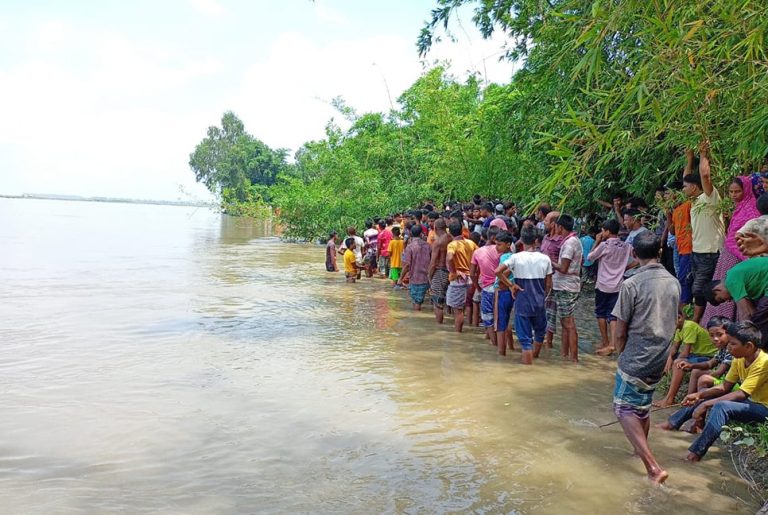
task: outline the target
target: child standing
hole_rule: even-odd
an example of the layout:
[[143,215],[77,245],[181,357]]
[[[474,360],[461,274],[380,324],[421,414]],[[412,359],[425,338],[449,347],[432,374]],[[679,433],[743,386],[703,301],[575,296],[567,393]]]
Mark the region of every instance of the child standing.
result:
[[[496,274],[500,282],[509,288],[515,301],[515,331],[522,350],[521,360],[523,364],[532,364],[534,355],[534,348],[539,352],[544,340],[547,322],[546,318],[545,299],[552,287],[552,278],[553,270],[551,260],[545,255],[534,250],[534,246],[536,239],[536,231],[530,227],[526,227],[520,232],[524,247],[523,251],[512,255],[496,269]],[[504,273],[508,268],[515,276],[515,284],[512,283]]]
[[392,240],[389,242],[388,247],[390,273],[389,277],[392,282],[393,287],[397,287],[400,278],[402,267],[402,255],[404,248],[404,242],[401,238],[401,228],[396,224],[391,230],[392,234]]
[[355,238],[350,237],[345,240],[346,249],[344,252],[344,265],[346,281],[348,283],[355,283],[358,275],[359,268],[357,264],[356,255],[354,251],[356,246]]
[[593,250],[588,254],[587,259],[594,262],[599,260],[596,285],[595,286],[595,315],[597,319],[602,341],[601,345],[596,352],[601,355],[609,355],[615,351],[613,336],[616,325],[616,318],[611,314],[617,302],[623,280],[623,276],[630,258],[632,249],[630,244],[620,240],[619,235],[621,227],[618,221],[614,219],[609,219],[603,224],[601,233],[597,237]]

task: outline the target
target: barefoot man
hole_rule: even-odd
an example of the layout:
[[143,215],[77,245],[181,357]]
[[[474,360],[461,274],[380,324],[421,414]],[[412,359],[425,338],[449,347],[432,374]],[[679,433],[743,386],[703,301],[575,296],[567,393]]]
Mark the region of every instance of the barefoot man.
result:
[[644,231],[633,240],[633,253],[640,266],[637,273],[622,284],[613,315],[617,318],[615,337],[616,350],[620,353],[613,402],[613,409],[628,439],[645,465],[649,479],[656,484],[662,484],[669,475],[656,461],[649,447],[647,439],[650,426],[650,412],[654,390],[663,373],[671,338],[675,331],[677,309],[680,293],[679,282],[659,263],[660,239],[654,232]]
[[438,218],[434,223],[435,241],[431,246],[431,259],[428,273],[428,277],[430,282],[431,298],[437,323],[442,325],[444,317],[444,310],[446,299],[446,293],[449,282],[449,274],[446,264],[447,246],[453,240],[446,230],[446,221],[442,218]]

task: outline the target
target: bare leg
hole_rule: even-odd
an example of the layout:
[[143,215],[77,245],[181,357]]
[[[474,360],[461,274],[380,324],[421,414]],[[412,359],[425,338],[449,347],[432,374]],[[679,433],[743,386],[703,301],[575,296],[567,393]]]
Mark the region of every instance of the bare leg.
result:
[[619,417],[619,421],[627,438],[633,446],[636,453],[644,463],[649,479],[654,483],[658,485],[662,484],[668,477],[668,473],[659,466],[648,445],[647,436],[649,425],[648,418],[644,421],[633,415],[624,415]]
[[494,335],[494,339],[497,343],[498,354],[502,356],[506,356],[506,349],[507,345],[506,338],[506,331],[497,331]]
[[539,358],[541,350],[544,344],[543,342],[534,342],[533,358]]
[[531,350],[522,350],[521,361],[522,364],[527,365],[532,365],[533,363],[533,351]]
[[699,381],[703,376],[707,375],[704,370],[697,369],[693,369],[691,372],[690,378],[688,386],[688,394],[691,394],[697,392],[699,388]]
[[444,320],[444,309],[443,307],[439,307],[435,304],[434,310],[436,321],[439,324],[443,324]]
[[610,343],[608,331],[608,323],[606,319],[602,318],[598,318],[597,320],[601,337],[601,344],[600,349],[606,348],[610,346]]
[[674,361],[672,368],[672,376],[667,395],[662,400],[652,402],[653,406],[665,408],[673,405],[677,394],[684,378],[684,371],[677,366],[682,360],[679,359]]
[[514,335],[512,330],[510,326],[505,333],[505,335],[507,343],[507,347],[510,351],[514,351],[515,350],[514,345]]
[[697,391],[701,391],[701,390],[713,387],[715,383],[715,379],[712,375],[708,374],[703,374],[698,379],[696,383],[697,387]]
[[553,344],[554,332],[548,331],[546,333],[544,344],[549,349],[553,348]]
[[488,338],[491,345],[496,346],[497,344],[498,336],[497,338],[497,333],[498,332],[494,331],[493,327],[488,327],[486,330],[486,338]]
[[456,308],[455,311],[454,327],[456,332],[462,332],[464,322],[465,314],[465,310]]
[[698,324],[703,316],[705,310],[705,306],[702,306],[694,305],[694,312],[693,321]]
[[473,321],[472,326],[473,324],[476,328],[480,326],[480,303],[474,302],[473,303]]
[[569,339],[570,359],[574,362],[578,362],[578,337],[577,328],[575,322],[575,318],[572,316],[565,319],[567,328],[569,332]]

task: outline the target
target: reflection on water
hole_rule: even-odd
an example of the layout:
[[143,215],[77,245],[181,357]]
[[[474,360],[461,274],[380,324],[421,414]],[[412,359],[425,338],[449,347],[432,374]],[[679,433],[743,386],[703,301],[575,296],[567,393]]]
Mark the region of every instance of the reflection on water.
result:
[[109,512],[224,513],[251,512],[348,512],[615,513],[698,513],[704,505],[710,511],[753,513],[757,505],[731,470],[728,456],[715,448],[698,467],[680,462],[691,437],[652,433],[651,446],[672,475],[667,488],[653,489],[643,479],[643,469],[616,425],[599,431],[595,426],[612,420],[610,401],[614,363],[587,358],[577,368],[548,356],[529,370],[515,364],[516,355],[500,359],[476,330],[460,336],[436,326],[429,313],[411,314],[405,292],[395,292],[377,280],[345,285],[342,275],[325,273],[323,247],[280,243],[262,223],[222,217],[210,211],[158,206],[0,200],[0,283],[0,377],[2,417],[0,421],[0,511],[11,513]]

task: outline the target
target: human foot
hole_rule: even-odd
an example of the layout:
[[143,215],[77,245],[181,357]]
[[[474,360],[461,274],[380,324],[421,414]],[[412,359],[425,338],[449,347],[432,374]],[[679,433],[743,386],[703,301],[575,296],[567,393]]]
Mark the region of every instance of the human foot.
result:
[[600,348],[596,350],[596,354],[602,356],[609,356],[615,353],[615,348],[612,346],[607,346],[609,347]]
[[690,452],[689,452],[687,456],[685,458],[686,461],[691,462],[693,463],[701,461],[701,457],[694,453]]
[[669,431],[671,431],[675,429],[668,421],[663,423],[653,425],[657,429],[659,429]]
[[670,475],[664,470],[659,468],[659,470],[648,474],[648,479],[654,484],[658,486],[664,483]]

